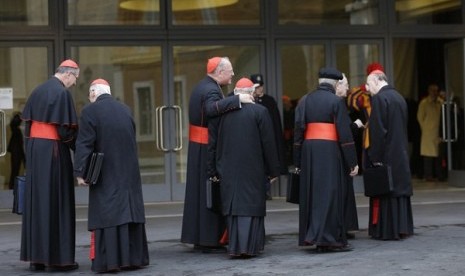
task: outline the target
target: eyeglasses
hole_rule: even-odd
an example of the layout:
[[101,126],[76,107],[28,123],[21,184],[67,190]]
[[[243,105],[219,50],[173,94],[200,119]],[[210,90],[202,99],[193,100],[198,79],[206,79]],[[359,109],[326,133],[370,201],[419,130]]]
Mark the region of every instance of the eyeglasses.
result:
[[77,74],[73,72],[68,72],[75,77],[77,79],[78,79],[78,75]]

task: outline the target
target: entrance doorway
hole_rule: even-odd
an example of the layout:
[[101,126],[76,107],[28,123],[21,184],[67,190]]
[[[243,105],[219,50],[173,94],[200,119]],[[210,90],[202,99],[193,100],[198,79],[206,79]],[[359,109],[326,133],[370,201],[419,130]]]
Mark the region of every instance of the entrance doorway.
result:
[[[465,185],[460,181],[465,175],[463,130],[464,130],[463,114],[464,84],[464,44],[462,39],[394,39],[393,43],[394,79],[395,86],[406,98],[409,108],[409,139],[411,147],[411,169],[413,177],[424,179],[424,162],[420,152],[421,130],[417,119],[418,103],[427,96],[428,85],[433,84],[438,85],[441,97],[444,102],[440,116],[440,124],[438,128],[438,159],[440,171],[435,173],[434,178],[443,178],[448,181],[449,185],[458,186]],[[443,179],[434,179],[438,181]]]

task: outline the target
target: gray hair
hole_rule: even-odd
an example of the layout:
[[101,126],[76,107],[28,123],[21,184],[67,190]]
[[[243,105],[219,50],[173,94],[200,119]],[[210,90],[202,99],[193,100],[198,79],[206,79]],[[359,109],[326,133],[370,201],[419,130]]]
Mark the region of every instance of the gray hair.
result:
[[217,67],[213,72],[213,74],[217,74],[221,71],[224,70],[224,69],[228,63],[231,63],[229,59],[229,57],[221,57],[221,59]]
[[244,88],[234,88],[234,95],[243,94],[251,94],[255,91],[255,87],[246,87]]
[[326,83],[327,83],[333,86],[334,87],[335,87],[338,81],[338,80],[331,79],[325,78],[319,78],[318,81],[319,84]]
[[382,72],[381,71],[377,72],[371,73],[377,80],[382,81],[388,82],[387,76]]
[[102,84],[93,84],[89,89],[89,91],[95,92],[96,98],[101,95],[104,94],[111,94],[111,91],[110,86]]
[[65,66],[61,66],[56,69],[55,73],[63,74],[69,72],[75,75],[79,75],[80,70],[78,69],[80,68],[74,68]]

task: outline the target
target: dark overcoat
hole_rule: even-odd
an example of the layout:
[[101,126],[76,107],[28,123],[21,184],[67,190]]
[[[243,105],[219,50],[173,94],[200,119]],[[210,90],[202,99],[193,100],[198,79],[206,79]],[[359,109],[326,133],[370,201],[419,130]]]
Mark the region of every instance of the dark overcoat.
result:
[[412,195],[411,175],[410,173],[408,149],[408,133],[407,129],[408,115],[406,100],[390,85],[386,85],[380,89],[378,93],[371,98],[372,109],[368,124],[370,139],[370,144],[367,150],[367,154],[370,162],[379,162],[391,166],[394,189],[392,196],[408,196]]
[[[323,82],[315,91],[308,94],[301,99],[296,109],[294,141],[294,161],[296,166],[301,168],[300,177],[299,233],[299,245],[312,244],[327,246],[342,246],[346,244],[344,221],[344,205],[347,193],[347,183],[345,179],[347,172],[345,168],[354,168],[357,164],[356,152],[350,128],[350,120],[344,100],[336,95],[333,87]],[[308,123],[334,123],[337,131],[338,140],[305,139],[305,132]]]
[[88,231],[117,226],[129,223],[145,223],[145,216],[136,140],[135,127],[130,108],[122,103],[116,100],[110,94],[101,94],[94,103],[86,105],[81,112],[79,134],[76,142],[75,163],[74,175],[83,177],[87,165],[88,159],[92,152],[102,152],[104,156],[100,176],[96,184],[89,187]]
[[[208,145],[192,141],[189,141],[187,162],[186,187],[183,217],[181,238],[180,242],[206,246],[218,246],[220,238],[225,228],[225,222],[222,216],[206,208],[206,181],[208,177],[207,171]],[[209,124],[209,121],[227,112],[240,109],[240,102],[238,96],[224,98],[223,92],[218,84],[213,78],[206,76],[194,88],[189,100],[189,124],[195,126],[207,128]]]
[[221,182],[222,211],[223,215],[242,216],[265,216],[266,210],[266,204],[264,178],[278,176],[280,172],[280,167],[275,144],[273,125],[268,111],[265,107],[255,104],[243,104],[242,110],[223,115],[220,122],[216,146],[216,166]]

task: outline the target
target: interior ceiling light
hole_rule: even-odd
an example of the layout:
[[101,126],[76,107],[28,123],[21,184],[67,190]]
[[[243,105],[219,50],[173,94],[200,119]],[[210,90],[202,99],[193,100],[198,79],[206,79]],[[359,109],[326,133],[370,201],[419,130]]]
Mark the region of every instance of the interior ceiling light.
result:
[[421,9],[427,9],[427,8],[431,10],[442,8],[453,7],[458,6],[460,5],[460,1],[456,0],[402,0],[396,2],[396,10],[399,11],[411,11]]
[[[238,0],[171,0],[172,4],[172,11],[183,11],[204,9],[215,8],[226,6],[234,4],[238,2]],[[124,9],[136,11],[147,12],[159,12],[159,0],[130,0],[126,1],[122,1],[119,6]]]

